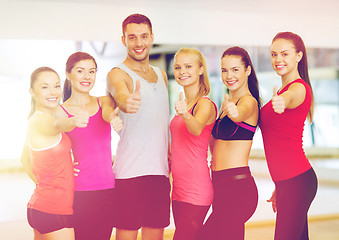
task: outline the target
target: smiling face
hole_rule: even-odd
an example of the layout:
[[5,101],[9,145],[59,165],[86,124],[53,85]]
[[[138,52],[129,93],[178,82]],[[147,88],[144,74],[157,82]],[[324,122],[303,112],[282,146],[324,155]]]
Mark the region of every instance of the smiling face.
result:
[[72,69],[70,73],[66,72],[66,78],[70,80],[72,87],[73,90],[80,92],[84,92],[88,93],[93,87],[95,83],[96,75],[96,66],[95,62],[91,59],[87,59],[89,60],[82,60],[76,63]]
[[174,65],[174,77],[178,84],[184,87],[196,84],[199,86],[199,81],[200,77],[203,73],[204,70],[202,66],[200,66],[199,62],[191,55],[186,54],[182,53],[180,53],[176,55]]
[[36,79],[32,87],[31,89],[30,87],[30,92],[35,101],[37,111],[39,108],[40,110],[47,109],[53,109],[57,107],[60,101],[61,96],[62,92],[59,76],[56,73],[48,71],[45,71],[38,74]]
[[302,52],[297,53],[294,45],[292,41],[284,39],[277,39],[272,43],[271,48],[271,63],[273,68],[279,76],[286,77],[290,75],[294,75],[298,74],[298,64],[299,62],[302,58]]
[[250,75],[251,71],[250,65],[246,68],[240,56],[232,55],[227,55],[223,57],[221,61],[222,79],[223,82],[231,92],[233,91],[237,91],[243,89],[247,91],[248,91],[248,76]]
[[143,23],[141,24],[131,23],[126,26],[125,34],[122,37],[122,41],[124,45],[127,49],[128,56],[136,61],[142,61],[148,58],[151,47],[153,43],[154,38],[148,25]]

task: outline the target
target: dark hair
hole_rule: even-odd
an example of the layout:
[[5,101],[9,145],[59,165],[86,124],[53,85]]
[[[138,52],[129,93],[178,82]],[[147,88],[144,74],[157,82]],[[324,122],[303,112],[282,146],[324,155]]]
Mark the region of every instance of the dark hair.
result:
[[[69,57],[66,63],[66,71],[67,73],[71,73],[72,69],[74,68],[75,64],[83,60],[93,60],[95,64],[96,69],[97,68],[97,64],[94,58],[90,54],[83,52],[76,52],[69,56]],[[63,101],[65,102],[71,95],[71,84],[69,79],[66,79],[64,84],[63,95]]]
[[241,57],[242,61],[246,69],[249,65],[251,68],[251,72],[249,76],[248,77],[248,86],[250,91],[252,95],[257,101],[259,109],[260,109],[261,105],[261,101],[259,91],[258,82],[254,68],[249,55],[247,51],[240,47],[237,46],[229,48],[223,53],[222,58],[226,56],[237,56]]
[[314,97],[312,88],[309,76],[308,69],[307,57],[306,48],[302,39],[300,36],[294,33],[290,32],[280,32],[273,38],[272,43],[276,40],[279,39],[283,39],[291,41],[294,45],[297,53],[302,52],[303,54],[302,58],[298,64],[298,71],[301,78],[310,86],[312,98],[311,105],[311,107],[308,114],[308,118],[311,123],[313,119],[314,107]]
[[151,33],[152,33],[152,25],[150,19],[144,15],[140,14],[132,14],[125,19],[122,24],[122,32],[124,36],[127,25],[132,23],[139,24],[144,24],[148,25],[149,28]]
[[[36,69],[32,72],[30,79],[30,87],[32,90],[37,79],[40,74],[40,73],[45,72],[52,72],[54,73],[59,77],[58,73],[53,69],[49,67],[40,67]],[[34,114],[35,110],[35,101],[33,97],[31,97],[31,110],[29,114],[28,118],[32,116]]]

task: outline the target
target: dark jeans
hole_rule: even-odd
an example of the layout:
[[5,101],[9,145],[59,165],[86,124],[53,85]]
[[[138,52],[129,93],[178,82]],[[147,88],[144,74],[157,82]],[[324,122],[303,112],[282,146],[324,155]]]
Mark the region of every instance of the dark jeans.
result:
[[317,178],[313,168],[293,178],[281,181],[275,182],[276,188],[276,196],[277,212],[275,234],[275,240],[309,240],[308,231],[308,225],[307,214],[310,206],[316,194],[318,185]]

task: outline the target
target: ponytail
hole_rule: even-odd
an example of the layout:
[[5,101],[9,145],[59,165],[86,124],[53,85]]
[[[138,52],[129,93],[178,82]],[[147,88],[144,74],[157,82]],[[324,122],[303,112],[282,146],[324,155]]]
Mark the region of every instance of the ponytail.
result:
[[33,115],[36,109],[35,102],[34,98],[32,96],[31,99],[31,110],[28,116],[28,119]]
[[70,80],[66,79],[64,84],[63,93],[63,102],[64,102],[70,98],[72,91]]

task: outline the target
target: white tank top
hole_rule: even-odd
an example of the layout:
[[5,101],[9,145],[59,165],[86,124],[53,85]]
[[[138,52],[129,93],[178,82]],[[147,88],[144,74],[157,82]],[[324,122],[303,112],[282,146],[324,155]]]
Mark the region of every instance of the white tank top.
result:
[[140,80],[141,105],[137,113],[130,114],[119,111],[119,115],[123,122],[124,126],[120,134],[120,138],[117,149],[116,158],[114,165],[114,172],[116,179],[125,179],[148,175],[165,175],[167,178],[169,174],[168,163],[168,145],[169,123],[169,104],[167,88],[160,69],[152,66],[158,78],[156,83],[149,83],[122,63],[118,67],[124,71],[132,78],[134,89],[137,78]]

